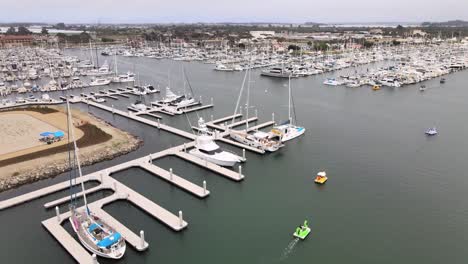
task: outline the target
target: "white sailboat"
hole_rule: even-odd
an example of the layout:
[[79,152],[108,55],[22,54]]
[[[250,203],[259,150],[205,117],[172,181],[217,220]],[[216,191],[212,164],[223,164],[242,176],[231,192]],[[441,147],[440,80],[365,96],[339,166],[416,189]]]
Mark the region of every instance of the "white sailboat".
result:
[[289,78],[288,87],[289,98],[288,105],[288,120],[279,125],[274,127],[270,132],[271,138],[280,136],[281,137],[281,141],[284,142],[291,140],[304,134],[306,129],[304,127],[296,126],[293,117],[292,118],[291,108],[294,107],[292,101],[291,78]]
[[[246,131],[229,130],[229,136],[234,140],[251,147],[257,148],[263,151],[268,151],[273,152],[277,150],[283,146],[280,140],[276,141],[269,137],[267,133],[259,131],[252,135],[248,133],[249,125],[248,121],[246,124]],[[246,108],[246,119],[247,121],[249,117],[249,113],[250,105],[249,106],[250,98],[250,64],[247,69],[241,89],[239,95],[234,114],[235,117],[239,106],[240,99],[242,95],[246,77],[248,76],[247,85]],[[234,123],[234,117],[232,121]]]
[[[84,247],[88,250],[97,255],[105,258],[118,259],[122,258],[126,249],[126,244],[124,239],[121,234],[102,220],[92,213],[88,207],[85,191],[84,182],[81,180],[81,190],[83,194],[84,204],[84,208],[80,209],[76,208],[76,195],[72,193],[70,198],[70,211],[71,215],[69,219],[73,229]],[[70,110],[69,102],[67,99],[68,123],[68,130],[73,142],[73,162],[76,162],[76,166],[78,172],[78,176],[82,178],[81,164],[80,166],[79,151],[76,142],[74,132],[74,127]],[[74,166],[70,157],[70,166],[73,170]],[[72,184],[73,179],[70,177],[70,184]]]

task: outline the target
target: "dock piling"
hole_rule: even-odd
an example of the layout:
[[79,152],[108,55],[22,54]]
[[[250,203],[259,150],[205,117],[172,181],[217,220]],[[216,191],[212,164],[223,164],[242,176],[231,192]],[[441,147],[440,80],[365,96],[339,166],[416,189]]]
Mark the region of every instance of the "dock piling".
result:
[[112,110],[112,114],[114,114],[114,105],[112,104],[111,106]]
[[152,163],[152,156],[153,155],[149,154],[149,159],[148,163]]
[[213,105],[213,101],[214,103],[213,98],[213,97],[211,97],[211,105]]
[[244,148],[242,151],[242,156],[245,161],[246,159],[246,153],[245,155],[246,152]]
[[159,130],[160,128],[160,119],[157,120],[157,126]]
[[255,109],[255,117],[258,117],[258,109]]
[[273,111],[272,116],[272,121],[275,122],[275,113]]
[[186,143],[184,143],[183,146],[183,151],[186,152]]
[[199,101],[201,105],[202,103],[202,96],[198,97],[200,98]]
[[99,175],[100,175],[100,182],[102,185],[103,181],[103,174],[101,171]]
[[58,222],[60,223],[61,220],[59,207],[57,205],[55,208],[57,219]]
[[145,248],[145,239],[144,232],[142,229],[140,232],[140,244],[141,248]]
[[183,221],[184,223],[183,219],[183,215],[182,211],[179,211],[179,219],[180,225],[182,228],[183,225]]
[[174,169],[170,168],[170,179],[172,182],[173,178],[173,170]]
[[243,178],[242,177],[242,165],[239,165],[239,179]]
[[205,195],[207,191],[207,187],[206,184],[207,186],[205,179],[203,182],[203,191]]
[[117,183],[115,180],[113,183],[113,188],[114,192],[117,192]]

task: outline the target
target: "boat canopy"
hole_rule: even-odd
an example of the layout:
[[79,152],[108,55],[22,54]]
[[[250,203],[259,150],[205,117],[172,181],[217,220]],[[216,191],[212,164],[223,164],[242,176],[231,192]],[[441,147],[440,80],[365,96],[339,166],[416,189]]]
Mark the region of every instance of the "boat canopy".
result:
[[90,233],[92,232],[98,228],[100,228],[100,226],[98,224],[94,223],[92,223],[88,229]]
[[120,240],[121,236],[121,234],[117,232],[113,234],[109,236],[108,236],[102,240],[97,243],[97,246],[102,247],[108,248],[109,247],[115,244]]

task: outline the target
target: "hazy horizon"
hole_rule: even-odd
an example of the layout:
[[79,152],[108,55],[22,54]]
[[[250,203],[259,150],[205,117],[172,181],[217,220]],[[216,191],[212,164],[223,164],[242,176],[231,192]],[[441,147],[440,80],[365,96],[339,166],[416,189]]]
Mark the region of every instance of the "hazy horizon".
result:
[[0,22],[5,23],[20,22],[55,23],[59,22],[70,23],[202,23],[299,23],[310,22],[339,24],[340,23],[419,23],[427,21],[434,22],[453,20],[468,20],[468,14],[464,11],[468,9],[468,1],[449,0],[443,1],[407,0],[395,0],[389,5],[370,0],[356,0],[352,1],[336,0],[331,0],[321,3],[312,3],[306,0],[295,0],[287,2],[276,0],[272,0],[267,3],[256,1],[241,0],[221,3],[210,0],[189,1],[177,0],[167,2],[143,0],[126,1],[118,0],[103,0],[97,1],[83,0],[79,3],[54,0],[44,0],[40,1],[28,0],[4,2],[0,13]]

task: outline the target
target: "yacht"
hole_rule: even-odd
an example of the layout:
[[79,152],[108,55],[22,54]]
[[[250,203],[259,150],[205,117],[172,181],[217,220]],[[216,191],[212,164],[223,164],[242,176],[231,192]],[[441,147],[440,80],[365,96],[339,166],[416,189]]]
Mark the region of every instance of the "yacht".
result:
[[218,71],[234,71],[234,68],[230,68],[226,66],[223,64],[218,64],[215,66],[215,70]]
[[221,166],[232,167],[237,163],[246,161],[241,157],[232,153],[224,151],[215,143],[213,137],[209,134],[205,123],[202,117],[198,122],[198,126],[200,132],[195,141],[195,148],[189,151],[189,153],[197,157],[216,164]]
[[143,111],[147,110],[147,107],[141,100],[137,100],[134,104],[130,104],[132,105],[128,108],[136,111]]
[[277,67],[272,67],[274,68],[267,69],[262,71],[261,74],[263,76],[273,77],[282,78],[296,77],[298,76],[292,73],[292,72],[287,70],[283,68]]
[[93,80],[89,83],[89,86],[98,86],[107,85],[111,83],[112,82],[108,79],[104,78],[97,78]]
[[323,83],[323,84],[333,86],[337,86],[342,84],[334,78],[327,78]]

